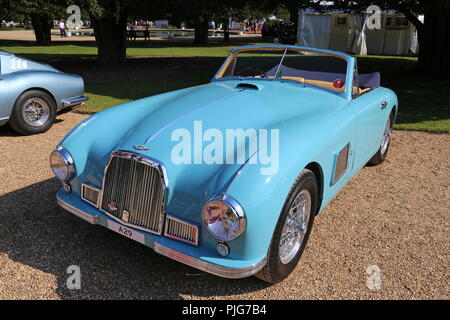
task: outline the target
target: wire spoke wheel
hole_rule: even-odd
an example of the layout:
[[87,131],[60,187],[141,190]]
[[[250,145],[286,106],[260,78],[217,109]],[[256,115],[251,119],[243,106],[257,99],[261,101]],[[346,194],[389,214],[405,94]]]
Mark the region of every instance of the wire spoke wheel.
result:
[[392,134],[391,121],[390,117],[387,121],[383,136],[381,144],[381,148],[380,150],[381,154],[387,153],[386,152],[389,145]]
[[312,201],[310,192],[307,190],[302,190],[297,196],[289,209],[289,212],[282,230],[279,252],[279,256],[281,263],[288,264],[297,254],[303,242],[307,229],[311,213],[311,205]]
[[50,114],[50,108],[47,102],[40,98],[31,98],[26,101],[22,109],[22,115],[25,122],[29,125],[33,127],[39,127],[45,124],[49,120]]

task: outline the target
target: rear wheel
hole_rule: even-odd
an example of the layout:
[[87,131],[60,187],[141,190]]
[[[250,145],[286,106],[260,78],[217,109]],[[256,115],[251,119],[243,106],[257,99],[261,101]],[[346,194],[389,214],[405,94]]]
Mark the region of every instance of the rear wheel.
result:
[[387,156],[390,144],[393,131],[394,115],[393,111],[387,120],[380,147],[376,154],[369,160],[369,164],[374,165],[378,165],[382,163],[383,163]]
[[56,116],[56,106],[52,97],[48,94],[39,90],[31,90],[23,93],[16,101],[9,122],[10,126],[17,132],[21,134],[26,135],[41,133],[47,131],[54,123]]
[[296,267],[308,240],[313,224],[315,215],[317,210],[318,196],[318,190],[316,178],[312,171],[304,169],[299,176],[292,188],[286,201],[274,232],[268,254],[267,264],[256,276],[262,280],[271,283],[275,283],[281,281],[291,274]]

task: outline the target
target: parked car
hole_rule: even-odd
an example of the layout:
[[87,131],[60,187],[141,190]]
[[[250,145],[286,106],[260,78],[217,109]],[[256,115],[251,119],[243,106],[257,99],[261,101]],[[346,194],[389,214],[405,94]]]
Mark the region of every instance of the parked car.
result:
[[315,217],[359,170],[369,162],[374,165],[382,163],[387,155],[398,104],[395,92],[380,86],[380,73],[358,75],[356,58],[340,52],[285,45],[260,45],[234,49],[209,84],[194,87],[154,96],[106,109],[84,120],[65,137],[51,155],[51,167],[63,186],[56,196],[59,206],[90,223],[100,225],[154,249],[158,253],[191,266],[223,277],[240,278],[256,275],[267,282],[274,283],[283,280],[294,270],[306,245]]
[[83,96],[84,88],[84,84],[83,80],[80,76],[67,74],[63,73],[49,65],[21,58],[7,52],[0,50],[0,94],[1,98],[0,111],[0,126],[8,123],[18,133],[26,135],[40,133],[47,131],[53,124],[58,112],[69,111],[82,105],[88,98]]

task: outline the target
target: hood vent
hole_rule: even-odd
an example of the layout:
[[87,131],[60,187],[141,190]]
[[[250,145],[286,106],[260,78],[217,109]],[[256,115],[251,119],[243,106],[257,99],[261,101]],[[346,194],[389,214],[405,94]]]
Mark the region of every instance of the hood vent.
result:
[[236,86],[236,89],[247,90],[247,89],[252,90],[259,90],[258,86],[257,86],[253,84],[247,83],[241,83]]

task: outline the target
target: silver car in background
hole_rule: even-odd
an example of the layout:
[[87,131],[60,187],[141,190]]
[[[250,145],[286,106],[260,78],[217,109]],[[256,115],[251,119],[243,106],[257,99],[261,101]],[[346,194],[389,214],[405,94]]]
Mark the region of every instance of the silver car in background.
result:
[[84,90],[84,80],[78,75],[66,74],[46,64],[36,62],[18,57],[5,51],[0,50],[0,126],[7,123],[18,133],[25,135],[41,133],[47,131],[54,123],[57,113],[69,111],[82,105],[88,98],[83,96]]

